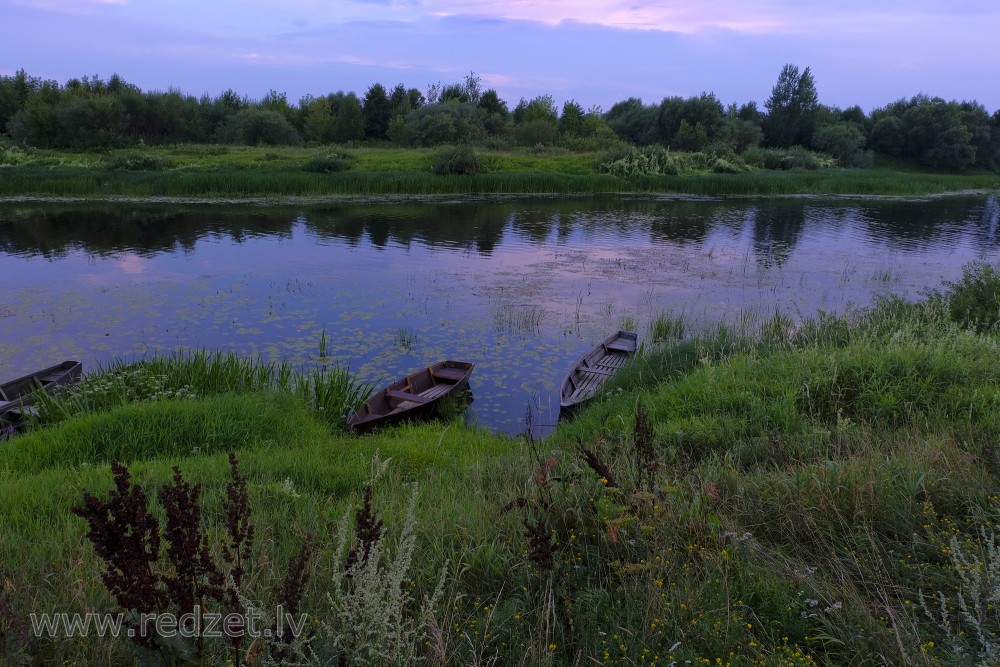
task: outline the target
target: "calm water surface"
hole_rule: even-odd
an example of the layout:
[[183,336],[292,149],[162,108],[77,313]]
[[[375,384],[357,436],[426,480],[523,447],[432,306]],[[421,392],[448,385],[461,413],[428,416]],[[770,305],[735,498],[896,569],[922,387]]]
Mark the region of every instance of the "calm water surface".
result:
[[[325,362],[346,365],[366,379],[382,383],[444,357],[476,362],[470,418],[497,430],[520,433],[529,404],[541,433],[558,417],[558,383],[575,360],[597,340],[633,321],[642,336],[657,313],[683,314],[692,329],[749,311],[765,316],[778,312],[797,318],[870,304],[875,294],[893,292],[916,298],[926,289],[960,277],[962,265],[978,258],[996,262],[1000,253],[1000,202],[991,195],[907,201],[841,199],[674,200],[649,198],[509,200],[271,208],[110,204],[77,206],[2,205],[0,213],[0,380],[67,358],[81,359],[90,368],[113,359],[182,348],[234,350],[308,366]],[[328,359],[319,359],[324,332]]]

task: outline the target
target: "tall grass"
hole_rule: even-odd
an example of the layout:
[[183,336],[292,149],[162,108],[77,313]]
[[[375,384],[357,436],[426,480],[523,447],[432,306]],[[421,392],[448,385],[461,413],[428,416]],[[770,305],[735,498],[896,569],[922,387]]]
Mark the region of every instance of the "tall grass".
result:
[[658,312],[649,324],[649,335],[654,342],[661,343],[673,340],[680,340],[685,337],[686,327],[686,322],[684,314],[673,315],[671,312]]
[[265,392],[289,393],[297,397],[334,427],[344,427],[350,412],[368,398],[374,388],[371,384],[362,383],[346,369],[338,367],[300,371],[283,362],[266,362],[259,358],[241,356],[231,352],[210,352],[197,350],[152,357],[134,362],[118,360],[88,375],[73,391],[49,395],[39,391],[36,396],[39,413],[37,420],[42,424],[51,424],[89,413],[97,413],[128,404],[166,399],[193,399],[223,394]]
[[492,314],[494,326],[497,330],[510,333],[529,334],[537,332],[544,314],[544,308],[533,305],[501,304],[492,309]]

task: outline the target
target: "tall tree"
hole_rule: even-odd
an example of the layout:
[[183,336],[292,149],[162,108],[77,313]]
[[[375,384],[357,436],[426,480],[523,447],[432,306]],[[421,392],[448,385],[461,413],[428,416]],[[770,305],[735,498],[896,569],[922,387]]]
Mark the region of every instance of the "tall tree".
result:
[[365,139],[387,139],[387,132],[392,110],[392,106],[385,88],[380,83],[375,83],[368,90],[364,98],[363,107],[365,121],[364,130]]
[[[365,115],[360,101],[352,91],[338,99],[336,118],[334,125],[334,139],[338,142],[360,141],[364,137],[365,125]],[[333,99],[330,106],[333,106]]]
[[765,126],[766,137],[769,144],[781,147],[796,145],[809,146],[816,126],[816,116],[819,110],[818,93],[809,67],[800,73],[797,66],[787,63],[783,68],[768,100],[765,104],[768,114]]

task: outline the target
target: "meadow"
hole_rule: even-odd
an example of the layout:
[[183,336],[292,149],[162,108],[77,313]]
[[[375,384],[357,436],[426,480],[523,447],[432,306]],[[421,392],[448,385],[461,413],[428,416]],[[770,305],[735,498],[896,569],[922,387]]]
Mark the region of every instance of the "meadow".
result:
[[969,190],[994,190],[1000,187],[1000,178],[994,173],[940,174],[894,163],[876,169],[821,168],[823,160],[809,158],[808,167],[779,171],[741,164],[737,173],[715,173],[717,166],[736,169],[730,162],[705,155],[676,153],[682,168],[676,174],[602,174],[597,164],[608,155],[596,152],[573,152],[559,148],[475,149],[472,162],[440,167],[457,149],[433,149],[381,147],[243,147],[212,145],[180,145],[176,146],[85,152],[0,147],[0,197],[164,198],[193,199],[318,198],[343,196],[380,197],[392,196],[644,193],[668,193],[694,195],[787,195],[791,194],[922,195]]
[[[996,544],[1000,489],[1000,372],[997,368],[1000,273],[979,263],[916,303],[890,297],[848,317],[822,315],[796,324],[780,317],[753,318],[701,332],[665,313],[651,324],[642,353],[587,409],[543,441],[497,435],[449,419],[354,437],[340,430],[344,409],[370,390],[334,369],[326,379],[302,377],[259,361],[197,353],[108,368],[42,409],[44,425],[0,444],[0,660],[4,664],[231,664],[794,665],[981,665],[1000,660],[1000,553]],[[34,636],[29,613],[121,612],[124,593],[145,588],[147,604],[179,613],[194,600],[211,609],[274,609],[277,602],[307,615],[306,631],[295,640],[155,639],[147,645],[104,637]],[[130,570],[97,554],[108,543],[143,567]]]

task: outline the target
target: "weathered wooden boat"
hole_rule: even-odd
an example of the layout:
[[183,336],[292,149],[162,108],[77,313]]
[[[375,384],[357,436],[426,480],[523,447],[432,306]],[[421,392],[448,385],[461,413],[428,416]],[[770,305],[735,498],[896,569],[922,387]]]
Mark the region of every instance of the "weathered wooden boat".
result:
[[425,417],[433,413],[437,405],[444,397],[455,394],[468,386],[474,363],[446,360],[434,364],[389,385],[372,396],[348,418],[348,428],[356,432],[367,432],[378,426],[383,426]]
[[0,383],[0,429],[7,432],[20,430],[26,422],[28,416],[33,410],[34,392],[39,389],[51,394],[61,387],[69,387],[77,383],[82,375],[82,363],[70,360],[4,383]]
[[593,397],[608,380],[636,353],[638,337],[636,332],[619,331],[601,342],[583,356],[564,379],[561,388],[561,409],[570,410]]

